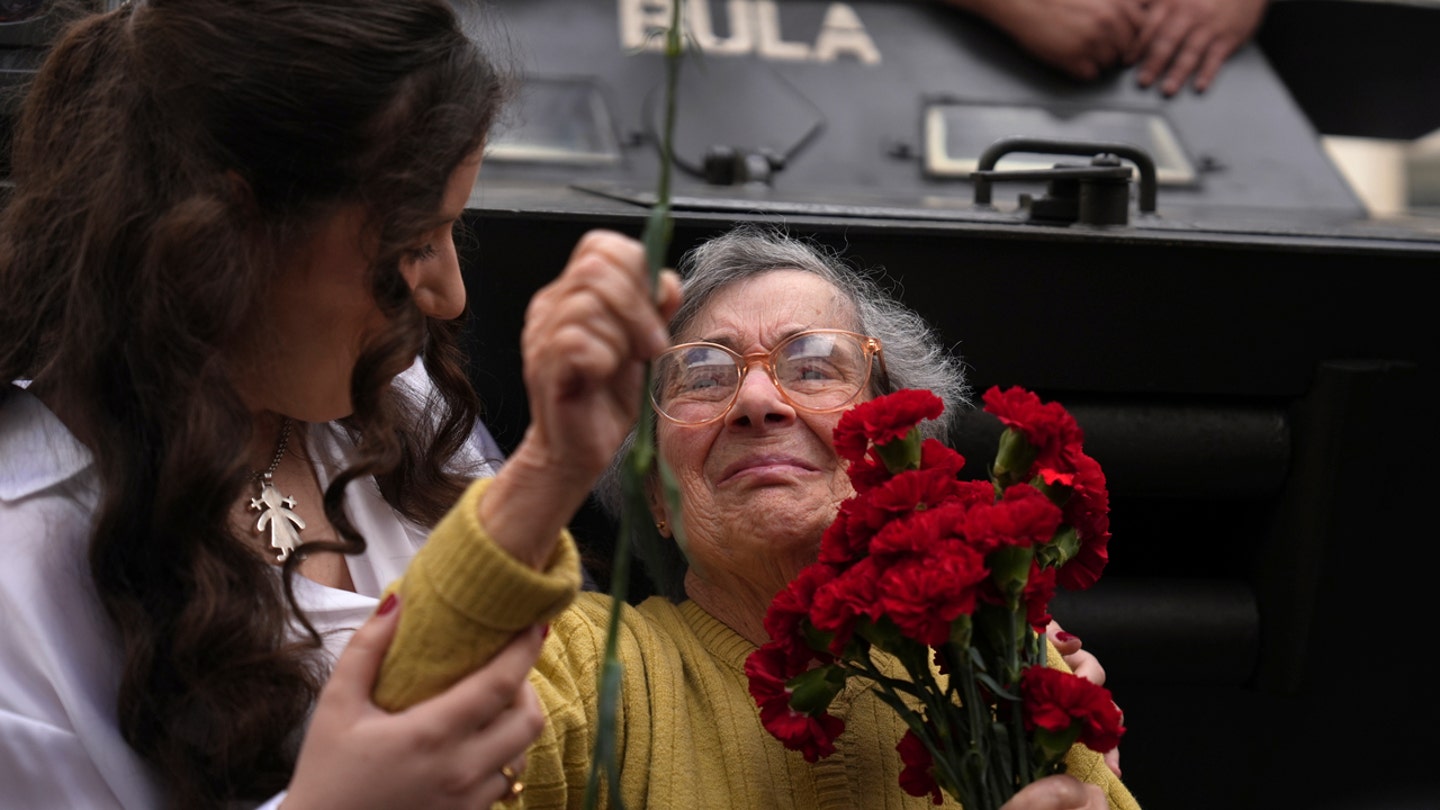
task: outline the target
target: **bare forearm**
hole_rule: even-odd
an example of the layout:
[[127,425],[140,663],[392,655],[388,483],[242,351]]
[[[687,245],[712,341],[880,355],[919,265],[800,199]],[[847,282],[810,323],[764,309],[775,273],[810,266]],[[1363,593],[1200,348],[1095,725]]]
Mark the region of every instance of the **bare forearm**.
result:
[[538,569],[551,557],[558,537],[588,496],[594,479],[587,475],[568,474],[559,460],[534,458],[544,451],[532,452],[522,444],[490,486],[478,507],[477,516],[495,544],[521,562]]

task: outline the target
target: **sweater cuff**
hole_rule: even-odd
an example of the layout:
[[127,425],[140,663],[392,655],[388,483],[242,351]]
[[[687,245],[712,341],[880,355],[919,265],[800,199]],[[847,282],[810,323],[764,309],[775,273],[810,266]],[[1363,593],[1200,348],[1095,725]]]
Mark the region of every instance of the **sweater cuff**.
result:
[[571,602],[580,585],[578,554],[568,534],[563,532],[543,572],[532,569],[495,545],[478,520],[477,508],[489,480],[474,483],[438,525],[402,577],[387,590],[399,591],[402,611],[399,626],[386,654],[372,694],[377,706],[393,712],[440,693],[462,677],[485,664],[511,638],[523,628],[550,620]]

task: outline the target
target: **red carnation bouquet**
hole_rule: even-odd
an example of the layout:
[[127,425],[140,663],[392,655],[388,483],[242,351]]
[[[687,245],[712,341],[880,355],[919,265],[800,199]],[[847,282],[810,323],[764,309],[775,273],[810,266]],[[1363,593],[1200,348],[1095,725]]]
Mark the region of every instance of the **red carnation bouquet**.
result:
[[1101,467],[1082,451],[1082,432],[1067,410],[1020,388],[991,389],[984,394],[985,409],[1005,425],[989,481],[960,481],[964,457],[934,439],[920,440],[917,425],[942,414],[943,402],[928,391],[905,390],[860,404],[844,414],[835,429],[835,449],[845,459],[856,495],[844,502],[822,540],[818,561],[804,569],[772,602],[764,622],[771,639],[750,656],[745,667],[765,726],[775,737],[813,762],[832,753],[845,724],[826,710],[851,676],[867,679],[878,696],[898,712],[909,728],[896,747],[902,762],[900,788],[940,804],[945,793],[970,810],[993,810],[1034,779],[1063,771],[1065,753],[1077,741],[1102,754],[1117,746],[1123,731],[1120,714],[1106,689],[1047,665],[1043,634],[1055,588],[1086,589],[1097,581],[1108,559],[1108,495]]

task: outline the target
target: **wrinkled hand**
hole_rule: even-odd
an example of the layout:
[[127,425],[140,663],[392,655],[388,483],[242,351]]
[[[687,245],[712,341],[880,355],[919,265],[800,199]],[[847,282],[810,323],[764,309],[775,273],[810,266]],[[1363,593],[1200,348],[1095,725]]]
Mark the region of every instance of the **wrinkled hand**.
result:
[[1107,810],[1108,804],[1103,791],[1098,786],[1082,782],[1069,775],[1054,775],[1037,780],[1019,791],[1002,806],[1001,810]]
[[642,243],[614,232],[597,230],[582,236],[561,276],[535,294],[527,310],[522,339],[525,380],[530,401],[531,421],[525,439],[526,449],[561,471],[572,470],[588,482],[607,466],[638,414],[645,362],[669,345],[665,321],[678,303],[678,280],[673,273],[662,273],[659,299],[650,289]]
[[[1105,685],[1106,673],[1098,658],[1091,653],[1082,649],[1082,642],[1079,637],[1065,631],[1056,621],[1052,620],[1048,626],[1046,633],[1066,663],[1076,675],[1100,686]],[[1116,747],[1103,755],[1104,760],[1109,768],[1117,777],[1121,776],[1119,747]]]
[[605,469],[638,417],[646,362],[668,346],[666,321],[679,305],[679,279],[671,270],[660,273],[659,290],[652,292],[642,243],[613,231],[595,230],[582,236],[560,276],[535,294],[528,307],[522,337],[524,376],[530,408],[530,423],[523,439],[496,477],[479,506],[478,518],[499,547],[536,568],[543,567],[561,530],[587,498],[599,474]]
[[986,18],[1003,30],[1023,48],[1038,59],[1075,77],[1086,80],[1095,79],[1105,70],[1119,65],[1130,50],[1145,21],[1145,0],[985,0],[950,0],[951,4],[968,9]]
[[1210,86],[1226,59],[1251,37],[1261,22],[1268,0],[1148,0],[1143,26],[1125,56],[1127,64],[1138,64],[1137,81],[1144,88],[1160,80],[1160,91],[1167,96],[1175,95],[1193,77],[1193,89],[1201,93]]
[[526,678],[541,648],[542,632],[536,627],[521,633],[486,665],[439,695],[393,715],[373,705],[370,696],[383,656],[395,634],[400,609],[370,617],[347,645],[320,696],[282,810],[395,808],[482,808],[507,795],[510,781],[499,772],[506,765],[523,772],[525,751],[543,730],[544,716],[537,697]]

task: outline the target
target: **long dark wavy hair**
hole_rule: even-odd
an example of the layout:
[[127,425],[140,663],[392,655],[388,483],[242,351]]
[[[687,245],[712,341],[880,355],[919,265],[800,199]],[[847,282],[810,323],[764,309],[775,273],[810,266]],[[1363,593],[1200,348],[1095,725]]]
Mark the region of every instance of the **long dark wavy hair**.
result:
[[[290,590],[294,557],[281,577],[235,533],[230,514],[250,482],[245,464],[254,421],[232,384],[226,358],[253,336],[255,318],[286,254],[340,204],[363,203],[379,241],[368,279],[389,326],[362,351],[352,378],[353,415],[344,422],[359,444],[358,459],[325,491],[325,511],[343,540],[325,547],[358,554],[365,545],[341,507],[345,484],[359,476],[374,475],[392,506],[421,525],[433,525],[466,483],[449,464],[465,441],[479,410],[459,353],[458,324],[430,321],[415,307],[398,263],[429,225],[454,167],[480,146],[514,82],[475,44],[446,0],[146,0],[76,20],[60,34],[25,96],[13,136],[13,191],[0,220],[0,380],[29,378],[93,453],[101,492],[88,552],[94,586],[117,631],[124,659],[117,714],[125,738],[152,765],[173,807],[211,807],[270,795],[287,784],[307,714],[326,675],[314,627],[297,642],[286,630],[296,611]],[[413,403],[391,388],[390,377],[420,353],[438,392],[429,403]]]

